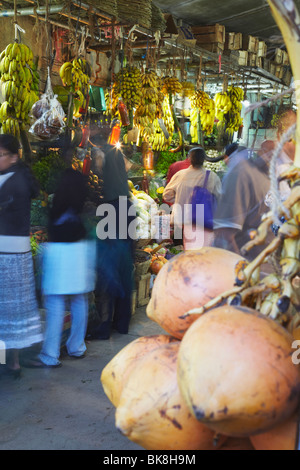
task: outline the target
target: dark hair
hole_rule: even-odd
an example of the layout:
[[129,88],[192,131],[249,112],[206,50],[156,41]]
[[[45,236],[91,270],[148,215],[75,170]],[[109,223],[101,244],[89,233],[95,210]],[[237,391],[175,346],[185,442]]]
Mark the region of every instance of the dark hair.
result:
[[12,154],[18,154],[19,152],[20,146],[19,141],[15,136],[8,134],[0,134],[0,147],[6,150]]
[[239,146],[237,142],[229,144],[225,149],[225,152],[226,156],[229,156],[239,148]]
[[198,168],[202,167],[206,157],[206,154],[203,148],[199,147],[196,147],[189,151],[189,155],[191,163],[191,164],[194,168]]
[[87,195],[87,188],[86,181],[83,175],[78,171],[68,168],[63,173],[54,195],[52,207],[50,213],[50,217],[54,220],[64,214],[67,210],[72,209],[77,214],[81,214]]

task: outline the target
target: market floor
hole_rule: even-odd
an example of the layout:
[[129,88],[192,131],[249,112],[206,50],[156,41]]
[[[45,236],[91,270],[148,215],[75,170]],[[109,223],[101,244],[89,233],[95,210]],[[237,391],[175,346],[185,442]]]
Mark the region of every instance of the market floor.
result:
[[114,426],[115,409],[106,396],[100,382],[101,371],[105,366],[124,346],[138,337],[154,334],[164,333],[158,325],[147,318],[144,308],[139,308],[132,318],[128,336],[114,333],[108,341],[92,341],[87,344],[87,356],[82,360],[75,360],[67,357],[63,359],[63,367],[56,369],[24,369],[21,379],[14,379],[0,374],[0,450],[142,450],[141,447],[130,441],[119,432]]

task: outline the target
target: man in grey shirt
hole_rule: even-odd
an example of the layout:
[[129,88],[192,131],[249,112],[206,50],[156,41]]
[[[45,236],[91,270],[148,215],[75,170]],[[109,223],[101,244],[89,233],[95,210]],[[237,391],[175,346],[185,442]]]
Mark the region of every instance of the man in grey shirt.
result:
[[[250,232],[257,229],[261,222],[262,215],[269,210],[265,203],[265,199],[270,188],[269,169],[268,161],[270,157],[265,153],[261,152],[260,156],[256,155],[249,159],[243,159],[233,168],[225,179],[222,190],[222,196],[218,204],[214,219],[214,225],[215,237],[214,246],[226,249],[240,254],[240,250],[250,239]],[[247,258],[252,261],[264,248],[260,246],[252,249],[248,254]]]

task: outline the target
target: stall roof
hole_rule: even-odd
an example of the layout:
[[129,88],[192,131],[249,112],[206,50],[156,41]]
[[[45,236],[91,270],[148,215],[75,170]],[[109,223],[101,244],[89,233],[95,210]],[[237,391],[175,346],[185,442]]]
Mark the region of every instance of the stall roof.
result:
[[[179,18],[191,25],[205,25],[218,23],[224,25],[228,32],[238,32],[256,36],[265,41],[269,41],[271,37],[280,33],[271,14],[270,8],[266,0],[235,0],[201,0],[154,0],[154,3],[164,11],[172,14],[175,18]],[[300,8],[300,0],[295,0],[295,4]]]

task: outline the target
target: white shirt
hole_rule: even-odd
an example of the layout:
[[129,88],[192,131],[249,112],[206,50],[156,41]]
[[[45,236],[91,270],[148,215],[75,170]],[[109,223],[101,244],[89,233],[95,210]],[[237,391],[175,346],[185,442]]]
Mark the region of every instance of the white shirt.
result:
[[[163,198],[166,202],[174,204],[171,218],[171,222],[177,225],[181,225],[182,221],[182,216],[185,204],[189,204],[193,191],[194,187],[199,186],[203,187],[207,170],[202,168],[194,168],[191,166],[187,169],[181,170],[174,175],[169,183],[166,187],[163,194]],[[221,179],[211,170],[209,177],[207,187],[208,191],[215,195],[217,199],[220,197],[222,189]]]

